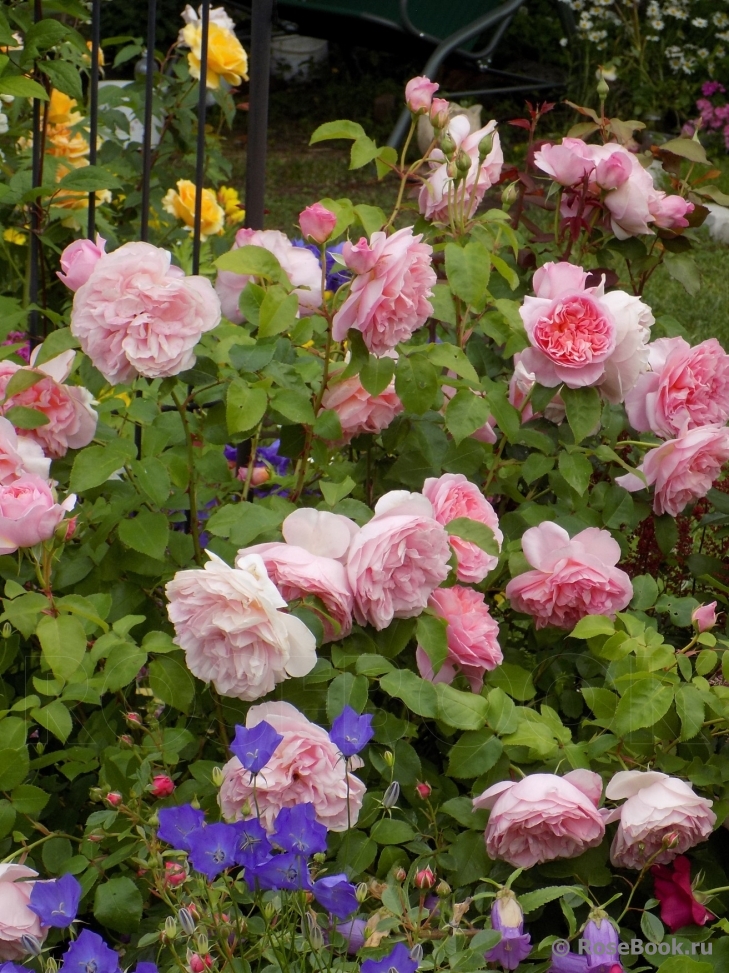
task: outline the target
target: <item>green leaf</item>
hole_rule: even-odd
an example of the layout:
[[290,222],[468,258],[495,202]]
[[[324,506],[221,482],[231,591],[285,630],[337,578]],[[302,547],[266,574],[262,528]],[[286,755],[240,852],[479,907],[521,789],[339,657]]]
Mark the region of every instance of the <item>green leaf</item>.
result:
[[498,734],[513,733],[518,724],[515,705],[510,697],[505,694],[501,688],[494,688],[489,691],[486,697],[487,706],[486,713],[486,719],[489,726]]
[[395,361],[388,357],[378,358],[374,356],[369,356],[368,360],[361,369],[359,375],[362,386],[372,396],[379,396],[390,384],[395,371]]
[[44,51],[56,46],[69,36],[69,27],[56,20],[49,18],[43,18],[32,24],[28,29],[25,35],[24,49],[26,54],[31,53],[32,58],[40,51]]
[[154,457],[145,457],[132,463],[132,471],[139,486],[153,502],[157,506],[162,506],[169,497],[171,489],[170,475],[165,465],[158,459]]
[[351,139],[355,140],[365,135],[366,133],[360,124],[347,120],[335,120],[321,125],[315,130],[310,139],[310,145],[326,140],[335,139]]
[[180,652],[173,652],[153,660],[149,665],[149,684],[154,695],[168,705],[184,713],[189,713],[194,700],[195,690],[194,680],[185,663],[184,653]]
[[11,801],[14,808],[17,813],[36,816],[41,812],[48,802],[51,795],[41,788],[30,784],[22,784],[14,789],[10,796]]
[[351,146],[350,163],[349,170],[360,168],[375,160],[379,154],[380,150],[375,142],[367,136],[363,135],[355,140]]
[[692,162],[708,165],[710,164],[703,146],[697,139],[680,137],[669,140],[659,146],[660,152],[669,152],[682,158],[688,159]]
[[554,458],[534,452],[529,455],[522,465],[521,474],[525,482],[529,485],[544,476],[553,469],[555,462]]
[[477,372],[463,350],[455,345],[444,342],[428,346],[428,357],[434,365],[444,368],[469,381],[475,382],[479,381]]
[[109,651],[105,661],[100,689],[104,693],[117,692],[129,685],[133,681],[147,661],[147,652],[123,639],[119,638]]
[[434,674],[438,674],[448,655],[447,623],[444,618],[430,614],[426,611],[418,617],[416,627],[416,638],[418,645],[428,655]]
[[322,205],[336,215],[337,221],[331,235],[332,238],[335,238],[343,233],[355,220],[355,211],[351,200],[345,197],[336,199],[325,197],[319,201]]
[[99,165],[90,165],[82,168],[72,169],[57,184],[57,190],[70,190],[84,192],[93,192],[121,187],[120,179]]
[[13,406],[3,412],[5,417],[18,429],[36,429],[49,423],[49,417],[40,411],[26,406]]
[[31,716],[37,723],[57,737],[61,742],[65,742],[70,735],[73,727],[71,715],[67,707],[59,700],[54,700],[43,708],[35,708],[31,710]]
[[60,874],[65,864],[73,855],[73,848],[69,839],[60,837],[53,837],[42,844],[42,855],[43,863],[46,869],[50,874],[55,875]]
[[71,474],[69,488],[71,492],[80,493],[98,486],[107,481],[111,474],[123,467],[128,462],[136,457],[136,449],[133,442],[129,440],[117,438],[103,446],[91,446],[79,452],[75,458]]
[[257,426],[265,414],[268,404],[268,400],[265,390],[261,388],[252,388],[241,380],[236,379],[228,387],[226,398],[226,423],[229,433],[234,434],[246,432]]
[[461,389],[449,400],[445,413],[445,419],[446,427],[458,444],[478,430],[488,421],[490,413],[489,404],[486,399],[467,389]]
[[231,539],[231,543],[241,547],[247,546],[262,533],[276,528],[280,525],[286,514],[281,511],[275,511],[261,505],[248,502],[238,502],[224,505],[211,515],[207,523],[207,528],[213,535]]
[[482,728],[486,722],[488,707],[485,699],[481,696],[471,692],[462,692],[445,683],[440,683],[435,685],[437,697],[437,718],[448,726],[464,730],[476,730]]
[[669,514],[665,514],[660,516],[654,516],[653,520],[656,539],[660,550],[665,555],[670,554],[676,546],[678,542],[678,527],[675,518]]
[[464,247],[449,242],[445,248],[446,273],[452,292],[468,305],[478,311],[483,310],[487,301],[492,256],[483,244],[477,241],[471,241]]
[[571,637],[581,639],[588,639],[600,635],[612,635],[615,631],[615,623],[606,616],[600,615],[588,615],[580,620],[570,634]]
[[155,559],[163,560],[167,546],[169,533],[169,527],[167,515],[161,512],[154,513],[146,509],[141,509],[134,518],[120,521],[118,532],[120,539],[126,546]]
[[439,388],[438,376],[435,367],[424,355],[416,354],[409,356],[401,356],[396,367],[395,390],[406,410],[418,414],[422,414],[430,408]]
[[46,596],[38,592],[29,592],[13,599],[6,599],[3,603],[4,611],[12,625],[26,638],[30,637],[35,631],[40,613],[49,607],[49,602]]
[[245,245],[224,254],[214,262],[217,269],[249,276],[259,277],[274,282],[288,283],[288,279],[275,255],[265,248],[252,245]]
[[664,265],[669,275],[681,284],[686,292],[693,297],[697,295],[701,287],[701,277],[699,269],[693,257],[686,253],[678,253],[664,252]]
[[658,943],[662,942],[665,935],[665,931],[662,923],[658,917],[654,915],[647,909],[642,912],[640,923],[641,929],[645,937],[649,942]]
[[373,233],[381,229],[386,220],[386,216],[380,207],[364,204],[359,204],[354,207],[354,211],[359,221],[362,225],[368,238]]
[[351,477],[347,476],[340,482],[320,481],[319,485],[323,496],[326,502],[330,507],[334,507],[352,491],[356,485],[355,481]]
[[[229,352],[229,359],[234,368],[242,372],[259,372],[270,363],[274,355],[277,343],[276,339],[260,340],[254,345],[233,345]],[[248,285],[248,287],[255,287],[258,285]],[[259,322],[256,318],[255,325]]]
[[695,737],[702,728],[705,716],[705,706],[704,701],[698,689],[691,685],[683,684],[676,689],[675,701],[677,713],[681,722],[681,741],[685,742]]
[[383,818],[376,822],[371,829],[371,838],[380,845],[395,845],[404,844],[415,838],[415,833],[412,828],[408,823],[394,819],[388,818]]
[[83,90],[78,70],[74,65],[61,59],[55,60],[44,60],[38,62],[38,68],[50,78],[53,87],[73,98],[79,103],[83,102]]
[[571,886],[556,886],[539,889],[519,895],[518,899],[523,911],[525,915],[535,911],[550,902],[569,894],[577,895],[584,899],[584,894],[582,888]]
[[272,288],[266,294],[260,306],[259,313],[258,335],[262,338],[271,337],[291,329],[296,321],[298,314],[298,299],[296,294],[285,295],[279,288]]
[[29,369],[21,368],[12,375],[6,387],[3,402],[33,386],[46,377],[42,372]]
[[276,389],[271,397],[271,407],[292,422],[313,426],[316,419],[310,398],[302,392],[288,389]]
[[506,387],[502,385],[489,392],[488,399],[492,413],[500,429],[510,442],[519,442],[522,434],[521,425],[521,416],[518,410],[511,405],[508,400]]
[[459,517],[448,522],[445,527],[448,534],[469,542],[473,543],[488,554],[498,557],[500,552],[493,530],[481,522],[465,517]]
[[132,933],[137,930],[142,916],[143,906],[142,894],[132,879],[125,876],[119,876],[108,880],[98,886],[95,894],[93,911],[95,917],[100,924],[120,933]]
[[56,678],[67,680],[79,667],[86,653],[87,638],[83,626],[78,618],[68,615],[60,615],[56,617],[46,616],[42,617],[37,626],[36,633],[40,642],[45,660]]
[[654,726],[666,713],[674,700],[674,691],[672,687],[663,684],[658,678],[648,677],[637,679],[629,684],[617,707],[615,718],[616,731],[622,736],[641,728]]
[[565,406],[567,419],[574,436],[575,443],[579,443],[585,438],[595,432],[599,426],[602,408],[599,392],[593,388],[585,388],[571,389],[564,385],[561,392]]
[[44,101],[48,101],[48,96],[44,88],[38,82],[20,75],[6,75],[0,78],[0,94],[22,97],[32,98]]
[[503,744],[490,730],[482,729],[477,731],[464,733],[449,753],[448,775],[457,778],[471,778],[480,776],[493,768],[499,759],[503,751]]
[[536,696],[536,690],[533,684],[531,673],[516,665],[504,662],[486,676],[486,680],[489,686],[499,688],[512,697],[520,701],[528,701]]
[[604,725],[609,725],[613,720],[619,699],[616,694],[606,689],[598,687],[585,687],[581,691],[588,706],[592,711],[597,719]]
[[380,679],[380,686],[389,696],[401,699],[410,710],[418,715],[429,718],[435,718],[438,710],[438,699],[435,686],[430,682],[419,677],[409,670],[403,669],[388,673]]
[[559,455],[558,465],[559,471],[568,484],[582,497],[589,485],[593,472],[593,467],[589,460],[584,454],[561,451]]
[[396,168],[398,160],[398,154],[396,149],[388,144],[380,148],[378,155],[375,161],[378,179],[381,180]]
[[344,711],[345,706],[349,706],[358,713],[362,712],[367,702],[369,686],[367,677],[360,675],[355,675],[350,672],[340,673],[330,684],[327,693],[327,716],[330,723]]
[[[683,956],[680,957],[676,956],[669,959],[660,965],[660,969],[661,973],[716,973],[721,967],[708,962],[702,962]],[[686,946],[687,951],[692,947]]]
[[6,791],[11,790],[24,781],[29,771],[29,759],[27,747],[7,748],[0,749],[0,790]]
[[432,316],[435,320],[444,322],[450,324],[455,327],[457,321],[456,308],[452,292],[450,286],[444,282],[437,282],[433,290],[430,300],[433,307],[433,312]]

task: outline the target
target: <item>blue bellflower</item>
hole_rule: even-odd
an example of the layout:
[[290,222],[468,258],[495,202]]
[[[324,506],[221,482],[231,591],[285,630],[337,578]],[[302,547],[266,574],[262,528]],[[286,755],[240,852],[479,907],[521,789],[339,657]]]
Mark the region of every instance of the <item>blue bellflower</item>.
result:
[[232,825],[236,832],[236,849],[235,860],[237,864],[247,868],[253,868],[271,859],[271,845],[265,830],[257,819],[249,819]]
[[347,704],[339,716],[333,721],[329,737],[347,759],[360,752],[374,736],[374,731],[372,727],[372,715],[368,714],[360,715]]
[[624,968],[620,960],[618,949],[620,940],[617,929],[602,910],[594,910],[579,938],[581,949],[580,953],[567,952],[563,956],[553,951],[549,973],[623,973]]
[[147,961],[148,962],[144,961],[137,963],[134,973],[158,973],[158,969],[157,965],[153,962]]
[[501,889],[491,909],[491,920],[493,929],[501,933],[501,941],[484,955],[489,962],[498,962],[506,970],[515,970],[531,951],[531,940],[529,934],[524,934],[523,921],[523,912],[514,893],[507,889]]
[[[342,254],[343,242],[334,246],[327,248],[325,256],[326,262],[326,280],[325,287],[327,291],[336,292],[342,285],[350,280],[352,276],[351,272],[341,265],[335,262],[333,254]],[[307,249],[320,261],[321,257],[320,247],[314,243],[307,243],[301,239],[292,241],[295,247]]]
[[[288,852],[276,856],[267,862],[250,871],[250,877],[254,878],[261,890],[279,890],[296,891],[301,890],[312,891],[312,885],[305,859],[300,855]],[[249,879],[249,873],[245,876]]]
[[237,757],[244,768],[253,774],[258,774],[268,763],[283,738],[267,721],[262,721],[250,729],[237,724],[234,741],[230,744],[230,751]]
[[62,970],[66,973],[118,973],[120,968],[118,954],[106,944],[101,936],[87,929],[83,929],[76,940],[71,943],[63,957]]
[[187,837],[189,848],[189,858],[194,868],[212,880],[224,870],[236,864],[236,859],[238,836],[235,826],[231,824],[217,823],[195,829]]
[[47,927],[66,928],[75,920],[78,910],[82,889],[80,884],[76,878],[69,873],[56,880],[35,882],[30,895],[29,909],[37,915],[41,921],[41,925]]
[[326,911],[342,920],[347,918],[357,911],[358,905],[355,886],[348,881],[345,874],[330,875],[317,880],[313,884],[313,893],[316,899]]
[[6,962],[0,963],[0,973],[32,973],[34,972],[22,965],[8,961]]
[[361,968],[361,973],[388,973],[392,968],[398,973],[415,973],[419,963],[412,958],[409,951],[404,943],[397,943],[390,953],[378,961],[370,959],[363,961]]
[[307,857],[317,853],[324,853],[327,849],[327,828],[317,821],[314,806],[310,803],[296,805],[291,808],[284,808],[280,810],[275,821],[274,842],[285,851],[302,855]]
[[203,826],[205,818],[203,811],[194,808],[189,804],[167,808],[163,808],[158,811],[159,825],[156,836],[178,850],[189,851],[188,836],[191,832]]

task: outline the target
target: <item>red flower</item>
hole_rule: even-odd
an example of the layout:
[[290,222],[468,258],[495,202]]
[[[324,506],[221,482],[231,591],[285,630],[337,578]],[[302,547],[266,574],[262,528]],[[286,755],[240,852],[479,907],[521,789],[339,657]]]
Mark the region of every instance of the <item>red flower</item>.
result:
[[680,855],[669,865],[654,865],[651,870],[654,880],[654,895],[660,902],[662,922],[673,932],[689,924],[703,925],[708,921],[713,919],[714,915],[695,898],[691,884],[689,858]]
[[157,775],[153,777],[152,786],[150,792],[152,796],[159,799],[169,797],[175,789],[175,785],[171,778],[167,775]]

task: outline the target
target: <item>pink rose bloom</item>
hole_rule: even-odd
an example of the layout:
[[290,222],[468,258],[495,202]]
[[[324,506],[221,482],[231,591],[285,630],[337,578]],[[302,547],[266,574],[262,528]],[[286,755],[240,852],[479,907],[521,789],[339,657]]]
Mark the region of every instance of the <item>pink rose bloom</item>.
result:
[[633,236],[652,232],[649,224],[654,220],[649,203],[656,193],[651,175],[641,164],[636,156],[624,149],[626,157],[630,159],[631,171],[629,178],[605,197],[604,203],[610,214],[612,229],[617,239],[626,239]]
[[411,79],[406,85],[405,92],[405,100],[408,107],[413,114],[418,114],[422,112],[426,112],[430,109],[434,94],[439,88],[439,84],[432,82],[426,76],[419,76]]
[[13,482],[26,474],[33,474],[43,479],[48,479],[51,460],[46,458],[40,446],[31,439],[25,436],[18,436],[14,426],[6,418],[0,418],[0,485],[4,486]]
[[97,262],[105,253],[106,241],[97,234],[96,243],[88,239],[76,240],[65,248],[60,257],[62,272],[57,272],[57,276],[70,290],[75,291],[87,281]]
[[480,693],[483,687],[484,673],[495,669],[504,660],[498,640],[499,628],[490,613],[483,594],[472,589],[456,585],[450,588],[436,589],[429,601],[429,607],[447,622],[448,656],[436,675],[426,652],[418,645],[416,656],[419,671],[422,677],[436,683],[453,681],[457,671],[462,671],[468,680],[474,693]]
[[568,137],[563,139],[561,144],[544,144],[534,155],[534,162],[536,166],[564,187],[572,187],[583,181],[586,176],[592,173],[595,167],[595,160],[590,156],[589,148],[582,139]]
[[688,227],[689,223],[685,217],[695,209],[694,204],[680,196],[675,194],[669,195],[661,191],[655,191],[649,201],[649,208],[656,226],[672,230]]
[[299,216],[299,224],[304,238],[322,245],[331,235],[337,223],[336,215],[318,202],[302,210]]
[[621,555],[620,547],[608,531],[589,527],[570,538],[566,530],[554,523],[547,521],[528,529],[522,537],[522,548],[527,561],[535,569],[514,577],[504,591],[514,610],[533,616],[537,630],[548,625],[570,630],[585,616],[598,614],[612,617],[627,607],[633,595],[632,584],[628,575],[616,567]]
[[570,388],[598,386],[604,398],[613,403],[621,402],[647,365],[647,342],[654,319],[649,307],[638,298],[621,291],[604,292],[604,281],[593,287],[586,287],[587,274],[581,268],[564,262],[550,262],[538,269],[532,280],[536,297],[526,296],[520,312],[531,346],[522,353],[521,361],[526,371],[533,374],[537,382],[550,388],[565,383]]
[[729,356],[716,339],[710,338],[693,347],[681,337],[657,339],[648,346],[648,360],[651,371],[643,373],[625,399],[625,404],[631,426],[641,432],[650,431],[663,439],[671,439],[679,435],[684,426],[689,429],[712,424],[724,425],[729,418]]
[[[53,458],[63,457],[69,448],[78,449],[85,447],[91,442],[95,434],[98,417],[92,406],[94,400],[90,392],[82,387],[63,384],[71,370],[76,352],[69,350],[38,366],[33,365],[38,353],[36,348],[31,357],[30,368],[45,376],[28,388],[11,396],[2,406],[3,411],[19,405],[41,412],[48,419],[48,423],[31,430],[21,430],[21,436],[38,444],[47,455]],[[23,367],[7,360],[0,362],[0,399],[4,398],[7,385],[14,374]]]
[[170,252],[143,242],[129,242],[99,260],[87,281],[75,294],[71,318],[71,331],[80,341],[82,348],[109,383],[130,382],[139,375],[155,378],[177,375],[195,363],[194,348],[204,333],[216,327],[220,320],[220,305],[210,282],[202,276],[182,277],[172,272]]
[[67,512],[75,506],[76,496],[71,494],[59,505],[48,482],[37,475],[25,474],[10,483],[0,486],[0,555],[10,554],[21,548],[28,548],[50,539]]
[[39,873],[28,867],[17,864],[0,864],[0,932],[0,958],[4,961],[14,961],[28,955],[28,950],[20,943],[23,936],[30,935],[42,943],[46,938],[48,930],[41,926],[40,919],[29,907],[30,896],[35,883],[26,879],[36,878]]
[[[476,132],[471,133],[469,118],[464,115],[457,115],[451,119],[446,130],[456,144],[456,153],[462,149],[471,159],[471,165],[465,180],[466,193],[464,210],[466,217],[471,217],[479,206],[487,190],[499,180],[504,159],[494,119]],[[447,161],[442,151],[436,147],[428,158],[431,170],[420,191],[418,199],[419,211],[426,219],[442,223],[449,223],[449,197],[453,198],[453,181],[447,172]],[[493,135],[493,146],[479,166],[479,144],[486,135]],[[464,182],[458,182],[459,194],[463,191]]]
[[353,596],[349,587],[344,566],[339,561],[332,558],[314,555],[301,547],[276,542],[255,545],[239,552],[236,564],[245,557],[253,554],[261,556],[269,577],[285,600],[289,602],[314,596],[323,603],[325,611],[331,618],[319,612],[313,604],[308,603],[310,608],[319,616],[324,628],[324,642],[338,640],[350,634],[352,625],[352,610]]
[[[618,820],[619,825],[611,847],[611,862],[614,867],[640,869],[655,855],[654,864],[666,864],[708,838],[716,821],[716,816],[711,808],[713,802],[700,797],[687,782],[655,771],[620,771],[614,775],[605,790],[606,798],[613,801],[627,799],[620,807],[604,813],[606,825]],[[669,842],[673,846],[662,851],[664,840],[669,834],[674,839]]]
[[176,633],[175,642],[185,651],[187,666],[194,675],[206,682],[212,682],[221,695],[252,701],[272,691],[276,685],[291,676],[305,676],[316,664],[315,638],[302,621],[280,610],[287,607],[286,602],[268,576],[262,559],[255,555],[239,558],[235,568],[231,568],[215,555],[209,554],[210,559],[203,568],[179,571],[166,586],[168,614]]
[[403,406],[395,391],[394,381],[379,395],[373,396],[364,389],[358,376],[353,376],[348,379],[330,384],[323,395],[321,406],[323,410],[333,410],[337,413],[342,429],[343,437],[341,443],[347,443],[354,437],[365,433],[378,434],[389,426],[395,417],[403,411]]
[[[711,424],[693,429],[685,430],[676,438],[668,441],[659,447],[650,449],[638,469],[645,477],[648,486],[654,486],[653,511],[660,515],[667,513],[675,517],[691,502],[706,496],[714,481],[720,476],[723,465],[729,460],[729,429],[715,424]],[[616,482],[631,493],[645,489],[646,483],[636,474],[626,474],[616,478]]]
[[[256,783],[256,797],[263,825],[269,832],[273,830],[276,816],[282,808],[310,802],[314,807],[317,819],[330,830],[341,832],[357,822],[366,788],[360,779],[347,771],[347,765],[324,729],[311,722],[288,702],[270,702],[251,707],[246,718],[246,727],[250,729],[265,719],[283,738]],[[219,793],[219,802],[223,816],[229,821],[241,819],[243,805],[247,802],[253,807],[253,789],[250,775],[235,756],[223,768],[224,780]],[[349,769],[356,769],[364,764],[357,756],[349,759]]]
[[282,532],[285,542],[289,545],[297,546],[318,557],[331,558],[345,563],[353,538],[359,533],[360,528],[355,522],[344,516],[325,511],[302,507],[294,511],[285,518],[282,525]]
[[711,630],[717,624],[717,616],[716,611],[717,601],[700,606],[693,611],[691,618],[693,624],[696,630],[700,633]]
[[420,494],[409,494],[404,491],[392,491],[381,498],[375,508],[375,516],[354,536],[348,553],[347,574],[354,597],[354,616],[359,624],[370,624],[379,631],[386,628],[394,618],[408,618],[417,616],[424,610],[432,593],[447,578],[450,549],[446,532],[434,518],[431,503]]
[[[322,274],[319,262],[314,254],[304,247],[295,247],[283,233],[277,230],[254,230],[242,227],[236,234],[233,250],[249,245],[261,247],[272,253],[278,260],[298,299],[300,316],[313,313],[322,303]],[[239,299],[247,284],[256,278],[229,271],[219,271],[215,285],[223,315],[234,323],[242,323],[244,318],[239,308]]]
[[600,844],[605,832],[605,825],[597,808],[603,785],[598,774],[585,770],[574,770],[562,777],[549,773],[532,774],[517,782],[504,781],[494,785],[472,801],[475,809],[491,809],[485,835],[487,853],[492,858],[506,861],[515,867],[527,868],[558,858],[573,858]]
[[[432,503],[434,519],[445,528],[451,520],[465,517],[483,524],[493,531],[495,541],[500,551],[504,536],[498,526],[498,518],[492,506],[475,484],[470,482],[464,474],[444,474],[438,478],[427,478],[421,492]],[[457,577],[460,582],[478,584],[498,565],[498,556],[488,554],[475,544],[455,536],[449,536],[449,541],[456,554],[458,566]]]
[[369,243],[363,238],[355,245],[344,243],[343,256],[346,264],[355,274],[348,297],[334,316],[332,334],[335,341],[344,341],[350,328],[361,332],[366,346],[373,355],[382,356],[400,342],[407,341],[416,330],[425,324],[433,309],[429,299],[437,278],[431,263],[432,246],[422,242],[422,235],[413,236],[412,227],[405,227],[388,237],[382,230],[373,233]]

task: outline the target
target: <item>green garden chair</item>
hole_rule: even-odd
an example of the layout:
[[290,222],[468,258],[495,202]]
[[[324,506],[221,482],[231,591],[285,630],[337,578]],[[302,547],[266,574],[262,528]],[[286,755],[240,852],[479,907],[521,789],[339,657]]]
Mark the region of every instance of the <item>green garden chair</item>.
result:
[[[422,71],[423,75],[434,78],[446,57],[454,52],[477,63],[479,67],[503,78],[508,83],[498,88],[486,88],[456,93],[462,97],[536,91],[560,86],[558,82],[493,69],[490,64],[501,40],[525,0],[432,0],[279,0],[279,6],[321,11],[333,14],[358,18],[407,33],[435,45],[435,50]],[[409,125],[409,113],[404,110],[389,138],[389,145],[399,146]],[[567,32],[573,33],[574,23],[570,8],[561,0],[553,1]]]

